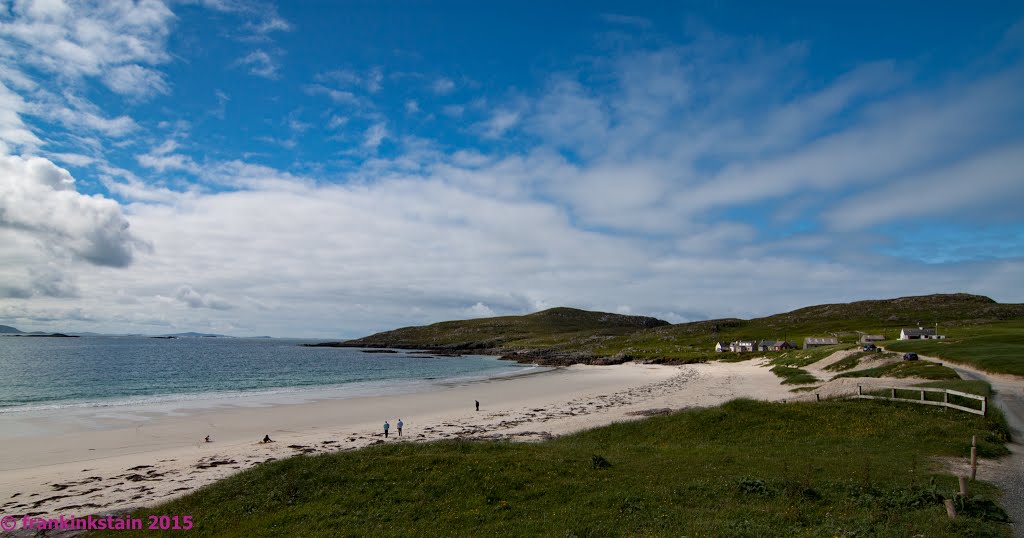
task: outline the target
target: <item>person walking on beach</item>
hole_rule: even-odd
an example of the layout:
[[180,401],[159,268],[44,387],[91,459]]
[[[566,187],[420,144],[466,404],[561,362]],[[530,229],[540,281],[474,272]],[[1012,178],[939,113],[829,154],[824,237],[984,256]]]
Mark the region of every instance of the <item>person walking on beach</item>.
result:
[[401,438],[402,435],[402,431],[404,423],[401,419],[399,419],[396,425],[398,434]]
[[384,435],[387,439],[390,426],[390,425],[386,420],[383,426],[384,430]]
[[475,400],[475,403],[476,411],[479,411],[480,406],[480,402],[477,400]]

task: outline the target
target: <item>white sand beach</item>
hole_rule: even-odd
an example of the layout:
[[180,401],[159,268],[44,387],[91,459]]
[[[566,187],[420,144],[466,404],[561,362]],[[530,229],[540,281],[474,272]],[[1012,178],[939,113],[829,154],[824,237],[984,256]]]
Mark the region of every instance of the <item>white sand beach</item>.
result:
[[[242,401],[210,407],[194,406],[94,410],[11,413],[0,416],[4,449],[0,454],[0,513],[23,515],[79,515],[108,512],[159,503],[263,462],[297,455],[349,450],[377,443],[418,442],[445,439],[485,439],[536,440],[644,416],[646,411],[713,406],[740,397],[768,400],[814,399],[813,393],[794,394],[759,359],[735,363],[716,362],[681,366],[626,364],[614,366],[573,366],[522,376],[439,386],[430,392],[285,403]],[[381,426],[386,419],[392,424],[391,435],[385,440]],[[395,425],[400,418],[405,425],[402,437],[398,437]],[[275,441],[267,445],[258,442],[267,434]],[[474,400],[481,401],[480,412],[474,411]]]

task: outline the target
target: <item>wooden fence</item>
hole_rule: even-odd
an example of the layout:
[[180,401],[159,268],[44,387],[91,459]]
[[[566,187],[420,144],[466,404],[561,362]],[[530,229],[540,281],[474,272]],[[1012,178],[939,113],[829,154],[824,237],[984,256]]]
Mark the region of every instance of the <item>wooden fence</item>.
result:
[[[966,412],[985,416],[987,412],[987,397],[976,395],[950,389],[910,387],[888,387],[878,390],[890,390],[890,396],[877,396],[864,394],[862,386],[858,386],[858,394],[853,398],[883,400],[913,403],[946,407]],[[976,409],[948,402],[950,395],[981,401],[981,409]],[[919,392],[921,398],[896,398],[896,390]],[[926,400],[927,392],[938,393],[943,393],[943,401]]]

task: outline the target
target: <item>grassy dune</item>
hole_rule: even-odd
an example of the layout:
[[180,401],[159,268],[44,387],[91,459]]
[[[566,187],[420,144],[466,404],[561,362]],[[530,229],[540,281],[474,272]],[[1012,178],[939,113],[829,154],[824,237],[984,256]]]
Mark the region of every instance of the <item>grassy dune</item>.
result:
[[[541,443],[453,442],[393,444],[337,454],[294,458],[261,465],[174,501],[139,514],[190,514],[197,525],[188,536],[765,536],[1008,536],[1008,527],[989,500],[996,490],[980,482],[971,487],[983,497],[969,499],[956,522],[947,519],[940,500],[956,490],[955,477],[933,473],[931,456],[967,456],[971,435],[978,435],[982,456],[1005,455],[1005,428],[998,420],[918,406],[862,401],[776,404],[737,400],[720,407],[613,425]],[[108,536],[133,536],[119,531]]]

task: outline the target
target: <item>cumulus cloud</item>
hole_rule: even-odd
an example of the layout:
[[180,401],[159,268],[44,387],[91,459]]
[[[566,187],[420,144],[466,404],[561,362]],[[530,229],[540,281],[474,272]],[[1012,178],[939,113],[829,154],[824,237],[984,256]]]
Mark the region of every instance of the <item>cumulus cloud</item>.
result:
[[49,248],[69,252],[78,258],[97,265],[124,267],[131,263],[134,250],[141,245],[130,231],[128,222],[117,202],[98,196],[86,196],[75,191],[74,180],[69,172],[46,159],[37,157],[3,156],[0,160],[0,226],[35,237]]
[[477,302],[465,310],[465,315],[470,318],[475,318],[492,317],[496,315],[495,311],[481,302]]

